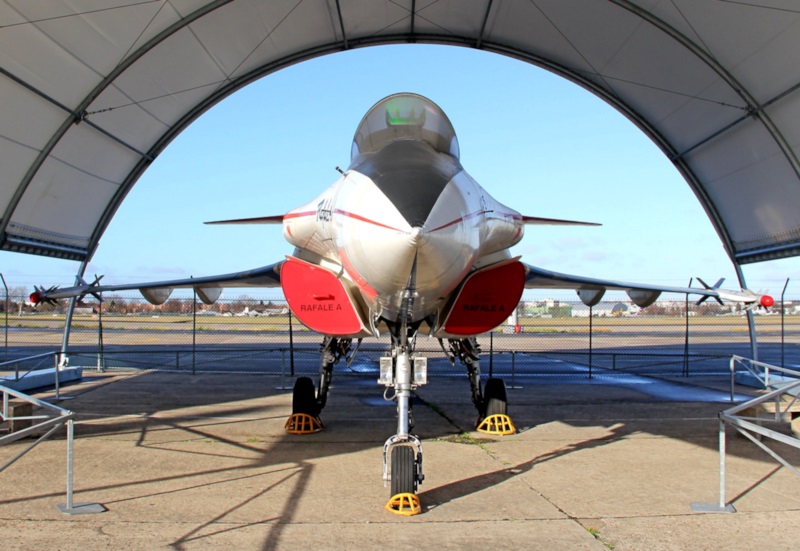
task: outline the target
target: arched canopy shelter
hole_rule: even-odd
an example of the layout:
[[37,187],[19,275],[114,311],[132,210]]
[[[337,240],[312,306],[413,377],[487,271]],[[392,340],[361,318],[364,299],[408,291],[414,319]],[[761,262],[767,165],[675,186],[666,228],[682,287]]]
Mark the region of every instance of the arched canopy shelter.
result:
[[710,0],[635,1],[621,0],[493,0],[465,2],[442,0],[149,0],[0,0],[0,179],[0,248],[7,250],[86,261],[92,256],[103,232],[131,187],[169,142],[204,111],[248,83],[294,63],[333,52],[379,44],[418,43],[457,45],[507,55],[543,67],[584,86],[617,108],[649,135],[680,170],[704,207],[732,260],[738,265],[800,254],[800,93],[800,8],[791,0],[736,1]]

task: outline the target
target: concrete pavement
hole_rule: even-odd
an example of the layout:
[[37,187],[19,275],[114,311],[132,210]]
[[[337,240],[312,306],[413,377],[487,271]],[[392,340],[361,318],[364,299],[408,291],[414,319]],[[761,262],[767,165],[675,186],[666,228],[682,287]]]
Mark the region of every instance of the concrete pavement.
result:
[[[63,515],[56,506],[66,501],[66,442],[63,436],[45,442],[0,474],[0,538],[4,549],[485,549],[713,549],[792,549],[800,539],[800,479],[732,431],[728,431],[727,496],[738,511],[733,514],[700,514],[692,511],[691,502],[715,502],[718,498],[717,414],[727,403],[662,401],[639,385],[564,383],[525,380],[509,392],[510,412],[520,432],[508,437],[489,437],[471,430],[475,415],[466,379],[439,379],[420,389],[414,407],[416,431],[423,440],[425,481],[419,490],[424,512],[414,517],[398,517],[382,509],[390,494],[381,482],[382,444],[395,429],[394,407],[380,400],[382,389],[371,380],[338,377],[323,415],[326,431],[308,436],[286,435],[282,427],[291,409],[291,391],[276,389],[281,380],[273,377],[142,373],[95,376],[61,390],[74,398],[59,405],[77,412],[74,485],[76,502],[100,502],[109,510],[97,515]],[[19,442],[0,449],[0,462],[5,462],[27,444]],[[780,450],[797,466],[800,457],[796,450]]]

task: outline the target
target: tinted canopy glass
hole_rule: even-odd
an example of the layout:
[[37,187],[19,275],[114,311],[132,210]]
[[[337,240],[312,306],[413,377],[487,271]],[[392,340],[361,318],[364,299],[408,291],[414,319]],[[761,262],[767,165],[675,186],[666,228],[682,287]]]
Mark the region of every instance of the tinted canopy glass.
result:
[[415,139],[425,141],[437,151],[459,158],[458,142],[453,128],[448,118],[438,106],[428,99],[417,94],[401,93],[384,98],[372,107],[360,122],[354,137],[351,155],[351,160],[361,155],[376,152],[392,141],[400,139]]

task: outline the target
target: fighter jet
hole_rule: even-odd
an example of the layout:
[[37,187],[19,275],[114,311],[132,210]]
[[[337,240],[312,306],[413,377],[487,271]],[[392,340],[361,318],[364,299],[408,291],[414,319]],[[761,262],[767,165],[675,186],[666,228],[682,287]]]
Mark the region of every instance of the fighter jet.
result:
[[126,285],[102,285],[97,281],[63,289],[38,287],[30,298],[32,303],[136,288],[154,305],[165,302],[174,288],[193,288],[207,305],[217,300],[223,287],[281,287],[292,312],[307,327],[323,336],[319,382],[303,376],[294,383],[292,414],[285,429],[295,434],[322,430],[320,417],[328,397],[334,364],[351,355],[363,338],[390,334],[391,348],[380,362],[380,384],[390,388],[398,413],[397,430],[384,443],[383,474],[392,491],[387,510],[408,516],[421,510],[416,490],[423,481],[421,440],[413,434],[411,400],[414,390],[427,382],[427,359],[414,352],[417,336],[436,337],[451,359],[465,366],[477,415],[477,429],[501,435],[516,431],[507,411],[506,389],[502,379],[491,378],[481,386],[479,335],[498,327],[515,310],[525,288],[574,289],[585,305],[597,304],[607,289],[624,290],[639,308],[652,304],[662,292],[696,294],[705,299],[736,301],[750,307],[773,305],[773,298],[743,290],[725,290],[703,283],[704,288],[678,288],[603,280],[552,272],[523,263],[509,249],[523,238],[525,224],[588,225],[584,222],[526,216],[492,198],[462,167],[456,134],[446,114],[428,98],[404,92],[382,99],[367,112],[355,131],[349,165],[336,182],[311,201],[283,215],[210,222],[228,224],[282,224],[284,237],[295,249],[282,261],[249,271],[199,278]]

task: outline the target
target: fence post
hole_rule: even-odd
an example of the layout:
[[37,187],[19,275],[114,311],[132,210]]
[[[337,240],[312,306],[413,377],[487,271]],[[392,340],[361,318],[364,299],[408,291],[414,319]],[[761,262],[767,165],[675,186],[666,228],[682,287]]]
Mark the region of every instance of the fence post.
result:
[[98,296],[98,345],[97,368],[97,372],[104,372],[104,346],[103,335],[102,312],[102,292]]
[[293,379],[295,376],[295,366],[294,355],[293,332],[293,323],[292,321],[293,315],[290,309],[289,314],[289,336],[290,358],[290,375]]
[[787,278],[781,294],[781,366],[785,368],[785,316],[784,301],[786,290],[789,284],[790,278]]
[[593,366],[593,306],[590,305],[589,308],[589,369],[589,379],[593,378],[592,370]]
[[494,357],[493,348],[493,331],[490,331],[489,334],[490,339],[489,362],[489,378],[493,378],[493,355]]
[[5,335],[4,358],[7,359],[8,357],[8,321],[9,299],[9,291],[6,282],[2,273],[0,273],[0,278],[2,281],[3,286],[5,290],[5,294],[4,315],[5,319],[4,326]]
[[[685,294],[685,331],[684,348],[683,371],[683,376],[688,378],[689,372],[689,360],[688,356],[689,352],[689,295]],[[691,287],[693,282],[693,278],[690,278],[688,287]]]
[[195,288],[193,286],[192,307],[192,376],[196,375],[196,309],[197,293]]

